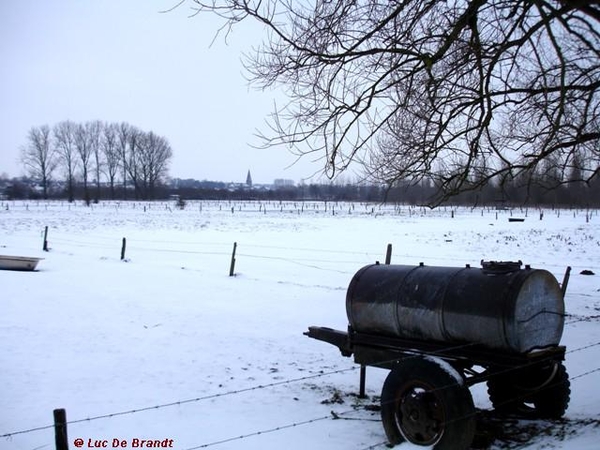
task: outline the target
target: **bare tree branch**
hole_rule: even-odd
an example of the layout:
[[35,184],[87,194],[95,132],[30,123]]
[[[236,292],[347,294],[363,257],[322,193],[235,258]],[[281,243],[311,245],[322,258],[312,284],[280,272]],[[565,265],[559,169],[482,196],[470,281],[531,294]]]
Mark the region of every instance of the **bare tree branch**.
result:
[[[227,31],[243,20],[256,20],[267,29],[266,38],[244,62],[251,81],[259,88],[282,87],[290,101],[272,113],[268,129],[259,134],[265,146],[284,145],[297,155],[318,154],[324,158],[324,171],[332,177],[358,162],[371,178],[389,183],[427,181],[438,187],[440,193],[429,201],[434,205],[461,191],[520,176],[535,181],[551,162],[563,173],[571,173],[575,163],[581,179],[588,181],[597,176],[600,163],[600,3],[578,0],[403,0],[389,1],[373,0],[296,2],[268,0],[190,0],[196,15],[206,12],[217,13]],[[569,176],[559,182],[571,182]]]

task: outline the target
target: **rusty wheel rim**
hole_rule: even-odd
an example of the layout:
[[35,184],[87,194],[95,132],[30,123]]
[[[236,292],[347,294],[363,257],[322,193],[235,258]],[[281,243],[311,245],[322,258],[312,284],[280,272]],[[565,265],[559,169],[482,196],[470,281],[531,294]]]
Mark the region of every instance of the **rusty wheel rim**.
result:
[[412,443],[419,445],[433,445],[439,441],[444,433],[445,415],[443,402],[429,386],[424,383],[416,382],[411,382],[405,384],[398,392],[396,400],[396,421],[399,429],[405,439]]

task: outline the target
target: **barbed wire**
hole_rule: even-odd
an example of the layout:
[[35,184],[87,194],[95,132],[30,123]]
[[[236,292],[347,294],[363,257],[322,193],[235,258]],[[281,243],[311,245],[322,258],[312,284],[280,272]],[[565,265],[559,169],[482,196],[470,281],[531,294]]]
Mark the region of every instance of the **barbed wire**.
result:
[[[383,252],[379,254],[371,250],[357,251],[351,251],[331,249],[320,249],[305,247],[243,244],[243,248],[253,248],[269,250],[277,250],[299,252],[307,252],[312,254],[349,255],[359,255],[363,258],[354,260],[345,260],[309,258],[295,258],[253,254],[249,253],[240,253],[239,256],[260,259],[280,260],[313,268],[330,271],[335,269],[325,269],[315,265],[305,264],[310,263],[350,264],[365,265],[365,258],[369,258],[374,262],[379,256],[383,256]],[[231,254],[227,251],[220,252],[197,250],[190,250],[139,246],[138,243],[155,243],[204,247],[209,246],[213,247],[218,246],[225,248],[229,247],[231,243],[223,242],[189,241],[134,239],[128,238],[128,251],[134,251],[189,254],[225,256]],[[393,255],[395,259],[402,258],[407,261],[451,261],[456,263],[456,257],[451,257],[411,254],[405,253],[397,253]],[[92,248],[107,248],[106,243],[93,240],[82,241],[59,236],[50,239],[52,243],[63,243]],[[101,237],[104,241],[113,240],[115,249],[120,243],[116,237]],[[567,266],[553,264],[543,264],[547,268],[563,268]],[[586,268],[592,270],[599,270],[600,268],[587,264]],[[350,273],[345,271],[339,271],[343,273]]]
[[265,435],[271,433],[304,425],[313,423],[332,418],[328,415],[293,423],[268,429],[258,431],[238,436],[227,438],[221,440],[215,441],[209,443],[203,444],[185,449],[186,450],[196,450],[202,448],[206,448],[238,440],[241,440],[256,436]]
[[[76,420],[68,421],[67,425],[126,415],[173,406],[179,406],[188,403],[228,396],[267,388],[330,375],[340,373],[357,370],[356,366],[348,368],[287,380],[280,381],[248,388],[220,393],[148,407],[135,409]],[[205,448],[233,441],[271,433],[332,418],[337,419],[351,412],[355,412],[357,408],[343,412],[333,412],[329,415],[291,423],[246,434],[227,438],[193,447],[185,450],[196,450],[200,448]],[[0,438],[11,438],[16,435],[54,428],[54,424],[0,435]],[[568,377],[571,382],[600,371],[600,366],[577,375]],[[596,342],[573,350],[567,353],[572,353],[598,346],[600,342]],[[380,442],[360,450],[374,449],[387,443],[386,442]],[[446,389],[460,383],[456,382],[451,385],[439,387],[433,391]],[[520,395],[505,401],[509,402],[520,399]],[[343,418],[347,420],[370,420],[357,418]],[[468,417],[453,418],[453,421],[462,420]],[[404,359],[419,357],[415,354]],[[516,370],[524,367],[520,367],[508,369]]]
[[[306,248],[291,246],[280,246],[260,245],[246,244],[247,248],[276,249],[290,251],[337,254],[354,254],[363,255],[376,258],[377,254],[370,251],[348,251],[333,249],[324,249]],[[135,210],[137,206],[158,206],[163,207],[172,203],[164,201],[156,202],[145,202],[141,201],[127,202],[112,202],[108,201],[92,206],[98,208],[119,208],[123,205],[134,205],[128,209]],[[394,255],[395,258],[405,258],[408,260],[415,260],[456,261],[456,257],[449,257],[437,256],[433,258],[429,255],[419,255],[403,253]],[[243,201],[198,201],[197,204],[221,205],[225,203],[229,205],[234,204],[245,204],[260,205],[272,203],[268,201],[263,202]],[[160,241],[137,239],[136,242],[150,242],[193,245],[229,245],[228,243],[200,242],[191,243],[187,242],[158,240]],[[399,208],[415,209],[409,205],[394,204],[386,205],[375,204],[378,206],[383,206],[386,211],[392,211],[396,212]],[[135,248],[144,251],[166,251],[174,253],[196,253],[196,252],[190,251],[167,249]],[[290,205],[313,203],[317,204],[326,203],[333,204],[342,203],[357,204],[354,202],[306,202],[290,201],[282,204],[292,204]],[[363,264],[364,260],[358,261],[330,261],[334,263],[352,263]],[[543,265],[547,267],[562,268],[563,266],[550,263]],[[450,210],[464,209],[472,212],[472,208],[468,207],[461,208],[451,207]],[[43,206],[52,205],[56,206],[56,202],[43,202]],[[361,202],[360,205],[372,205],[368,202]],[[262,257],[261,255],[246,255],[257,258]],[[285,261],[292,262],[296,262],[288,257]],[[197,252],[199,254],[214,254],[207,252]],[[87,245],[82,242],[77,242],[82,246]],[[586,268],[597,269],[596,267],[589,267],[586,264]],[[282,202],[274,202],[281,206]],[[60,238],[51,240],[58,242]],[[91,247],[97,244],[87,244]],[[62,242],[70,242],[63,239]],[[323,269],[317,266],[314,268]],[[485,206],[482,210],[486,210]],[[77,241],[70,241],[74,243]]]
[[[293,383],[319,378],[336,374],[358,370],[357,365],[352,367],[314,374],[301,377],[253,386],[246,388],[206,395],[188,399],[175,401],[157,405],[127,410],[99,415],[86,418],[71,420],[66,423],[67,425],[98,420],[149,411],[157,410],[169,407],[178,406],[213,399],[250,392]],[[53,428],[54,424],[7,433],[0,435],[0,438],[10,437],[16,435]]]
[[576,376],[570,377],[569,376],[570,381],[574,381],[575,380],[589,375],[598,372],[600,372],[600,367],[593,369],[585,372]]
[[591,348],[591,347],[600,346],[600,342],[596,342],[571,350],[570,350],[565,353],[570,354],[577,352]]
[[[280,386],[341,373],[359,370],[357,365],[352,367],[285,380],[250,387],[246,388],[218,393],[146,407],[99,415],[82,419],[71,420],[66,423],[66,425],[92,421],[155,410],[213,399]],[[222,443],[268,433],[324,419],[322,418],[317,418],[303,422],[290,424],[241,436],[238,436],[213,443],[202,445],[189,450],[211,446]],[[7,433],[0,435],[0,438],[10,438],[14,436],[53,428],[55,424],[43,426]],[[600,371],[599,367],[569,378],[569,380],[573,381]],[[565,353],[572,353],[585,350],[600,345],[600,341],[571,350]],[[455,350],[475,345],[473,344],[462,344],[455,346],[446,348],[445,351]],[[521,365],[519,366],[511,367],[501,372],[508,372],[521,369],[528,365]],[[404,360],[418,357],[421,355],[412,355],[401,359]],[[388,363],[401,361],[397,358],[387,361]],[[452,386],[448,385],[433,390],[445,389]]]
[[[323,199],[231,199],[185,199],[186,203],[192,205],[275,205],[303,205],[307,206],[330,205],[356,205],[365,207],[370,206],[393,209],[402,208],[407,209],[432,211],[428,207],[396,201],[388,202],[361,200],[356,201]],[[138,199],[104,199],[88,205],[81,199],[70,202],[65,199],[38,199],[34,200],[22,199],[5,199],[0,201],[0,204],[14,204],[42,206],[81,207],[107,208],[128,206],[132,209],[141,206],[171,206],[177,201],[173,199],[142,200]],[[477,206],[467,205],[442,205],[436,210],[453,211],[487,211],[508,214],[515,211],[524,212],[549,212],[560,213],[595,212],[599,209],[595,207],[554,207],[510,205],[498,210],[497,205],[482,205]]]
[[[202,448],[206,448],[234,441],[267,434],[292,428],[303,425],[309,424],[328,419],[336,420],[340,419],[353,420],[360,420],[364,421],[369,419],[344,418],[343,416],[358,410],[354,407],[353,409],[340,412],[331,411],[329,415],[325,416],[321,416],[303,421],[295,422],[280,426],[274,427],[223,439],[187,448],[184,450],[196,450]],[[360,449],[363,450],[372,450],[381,446],[388,446],[388,441],[382,441]],[[600,372],[600,367],[570,378],[571,381],[578,379],[596,372]],[[450,421],[445,422],[445,424],[452,422],[463,420],[470,417],[469,416],[455,418]],[[455,384],[440,387],[431,391],[446,389],[455,385]]]
[[302,261],[308,261],[324,263],[345,264],[358,264],[357,262],[351,261],[342,261],[320,260],[311,260],[293,259],[281,257],[262,256],[246,254],[242,253],[238,253],[239,256],[248,257],[258,259],[273,260],[282,261],[298,265],[323,271],[329,271],[344,274],[352,274],[352,272],[336,269],[326,268],[318,266],[314,264],[310,264],[301,262]]
[[[287,384],[319,378],[335,374],[359,370],[357,365],[347,368],[305,376],[297,378],[285,380],[254,386],[247,388],[208,395],[151,406],[122,411],[95,416],[82,419],[71,420],[67,422],[67,425],[104,419],[154,410],[212,399],[254,391]],[[54,425],[46,425],[4,434],[0,435],[0,438],[9,437],[21,434],[48,429],[54,427]],[[446,351],[459,349],[475,345],[470,343],[468,344],[461,344],[447,348]],[[397,362],[397,359],[392,360]]]
[[[464,214],[473,215],[476,210],[479,215],[483,212],[494,216],[511,217],[514,212],[523,213],[527,219],[530,211],[543,212],[545,216],[572,216],[577,217],[581,215],[591,217],[598,215],[598,208],[556,209],[552,215],[547,208],[524,209],[519,207],[501,210],[487,206],[476,208],[464,206],[441,206],[432,210],[428,207],[392,202],[350,201],[310,200],[281,201],[269,200],[231,200],[187,200],[184,208],[178,207],[172,202],[166,201],[142,201],[132,200],[110,201],[102,201],[88,205],[82,201],[69,203],[58,201],[48,201],[44,203],[29,201],[2,201],[0,205],[9,205],[14,208],[30,208],[35,211],[41,209],[61,209],[76,210],[117,209],[125,212],[133,210],[144,209],[152,211],[162,211],[193,210],[217,212],[231,213],[231,207],[236,212],[245,212],[264,213],[266,207],[270,207],[266,212],[314,212],[318,213],[334,211],[349,211],[349,214],[370,213],[387,213],[396,215],[406,212],[412,215],[420,215],[443,216]],[[564,214],[570,212],[574,214]]]
[[[136,251],[192,255],[231,256],[229,251],[220,251],[190,250],[152,247],[144,247],[135,245],[139,242],[157,243],[181,245],[213,246],[229,247],[231,243],[172,241],[161,240],[157,241],[134,239],[130,239],[128,245],[129,253]],[[337,264],[355,264],[361,267],[369,262],[364,259],[349,260],[306,258],[295,258],[244,253],[237,253],[241,257],[268,260],[276,260],[319,270],[352,275],[352,271],[321,267],[314,263]],[[295,247],[243,244],[243,248],[273,249],[279,250],[309,252],[313,253],[318,252],[326,254],[358,255],[377,261],[377,254],[370,251],[341,251],[329,249],[319,249]],[[55,237],[50,242],[55,243],[65,243],[85,248],[103,248],[108,250],[105,243],[67,239],[60,237]],[[394,254],[395,258],[403,258],[418,261],[433,259],[429,256],[408,254]],[[456,258],[435,256],[434,261],[456,261]],[[115,248],[119,247],[116,238],[106,238],[102,239],[113,239]],[[595,266],[585,265],[590,269],[598,270]],[[586,294],[573,292],[573,296]],[[556,265],[552,267],[563,267]]]

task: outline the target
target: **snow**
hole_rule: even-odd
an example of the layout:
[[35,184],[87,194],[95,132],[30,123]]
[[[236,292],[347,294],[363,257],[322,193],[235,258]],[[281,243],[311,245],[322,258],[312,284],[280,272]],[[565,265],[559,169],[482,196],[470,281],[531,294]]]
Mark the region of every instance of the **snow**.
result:
[[456,384],[463,386],[465,382],[462,376],[447,362],[435,356],[428,355],[423,358],[428,360],[439,366],[443,370],[450,376],[455,379]]
[[[76,202],[0,202],[0,254],[43,258],[35,272],[0,271],[2,313],[0,317],[2,409],[0,416],[0,449],[55,449],[52,411],[57,408],[66,408],[70,449],[80,437],[86,447],[104,443],[111,449],[115,438],[132,448],[135,439],[173,440],[173,449],[385,449],[386,438],[377,412],[365,407],[376,405],[387,370],[367,368],[367,399],[358,399],[358,367],[331,345],[302,336],[310,325],[346,329],[345,294],[350,279],[360,267],[384,259],[388,242],[393,245],[392,263],[477,267],[480,260],[515,260],[549,270],[561,281],[567,264],[573,267],[566,297],[567,318],[562,343],[567,346],[566,366],[571,378],[571,402],[564,421],[518,422],[514,427],[529,438],[518,448],[595,449],[600,438],[600,389],[600,217],[597,211],[545,210],[541,221],[539,210],[456,209],[452,219],[450,207],[433,210],[388,205],[329,203],[188,202],[185,210],[176,209],[173,202],[103,202],[88,207]],[[483,384],[471,388],[477,408],[491,409]],[[235,276],[228,277],[233,243],[237,243]],[[514,443],[496,440],[490,449],[515,448]],[[43,229],[47,226],[50,252],[42,252]],[[122,238],[126,238],[126,259],[120,260]],[[524,222],[508,222],[510,215],[526,218]],[[595,276],[579,275],[583,269],[593,270]]]

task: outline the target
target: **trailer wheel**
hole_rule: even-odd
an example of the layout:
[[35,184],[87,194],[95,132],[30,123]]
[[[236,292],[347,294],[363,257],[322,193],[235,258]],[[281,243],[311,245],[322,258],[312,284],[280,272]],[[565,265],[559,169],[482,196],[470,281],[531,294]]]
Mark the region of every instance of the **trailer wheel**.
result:
[[384,382],[381,398],[381,413],[383,425],[390,444],[395,445],[406,440],[416,445],[431,446],[437,450],[456,450],[469,448],[475,433],[475,410],[470,392],[461,375],[447,363],[437,358],[427,357],[412,357],[404,360],[393,368]]
[[529,372],[520,371],[494,377],[487,381],[489,396],[494,409],[502,413],[523,415],[533,418],[560,419],[567,409],[570,398],[570,384],[568,375],[562,363],[555,362],[545,367]]
[[563,416],[568,406],[570,399],[570,384],[568,374],[564,365],[561,363],[556,365],[556,371],[550,382],[533,396],[533,401],[537,413],[540,418],[553,419],[558,419]]

